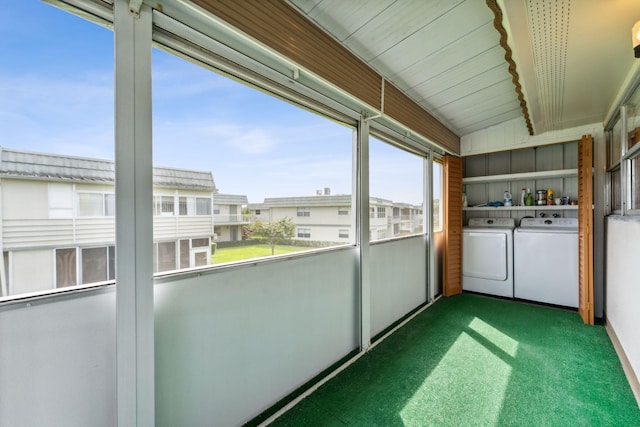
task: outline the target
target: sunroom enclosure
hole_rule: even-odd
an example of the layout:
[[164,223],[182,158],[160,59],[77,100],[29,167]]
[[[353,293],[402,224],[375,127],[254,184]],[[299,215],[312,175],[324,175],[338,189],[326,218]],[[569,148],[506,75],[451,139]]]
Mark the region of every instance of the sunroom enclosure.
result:
[[[205,19],[191,7],[176,3],[175,10],[152,10],[145,5],[134,11],[136,2],[117,0],[112,4],[97,0],[53,3],[114,30],[115,76],[116,282],[2,298],[0,302],[0,334],[3,344],[0,350],[0,425],[194,425],[238,425],[250,420],[327,369],[367,349],[373,338],[440,293],[433,223],[433,165],[446,151],[389,118],[376,117],[370,109],[314,76],[300,83],[275,70],[287,61],[268,52],[258,52],[264,63],[241,55],[216,40],[184,24]],[[261,260],[153,275],[153,217],[152,46],[229,76],[352,129],[351,217],[354,243]],[[370,181],[369,142],[372,135],[397,149],[406,151],[422,161],[422,181],[408,184],[422,188],[422,230],[397,238],[380,238],[370,234]],[[221,39],[238,36],[232,32],[222,32]]]

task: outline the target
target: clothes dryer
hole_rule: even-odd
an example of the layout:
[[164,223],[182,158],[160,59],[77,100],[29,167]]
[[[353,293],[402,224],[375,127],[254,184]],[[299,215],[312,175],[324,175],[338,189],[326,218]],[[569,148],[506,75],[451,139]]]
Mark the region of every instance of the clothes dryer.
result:
[[515,225],[515,220],[511,218],[473,218],[469,220],[468,226],[463,228],[462,285],[464,290],[493,295],[513,298],[513,232]]
[[523,218],[519,226],[514,233],[514,297],[522,299],[569,307],[578,308],[578,220],[574,218]]

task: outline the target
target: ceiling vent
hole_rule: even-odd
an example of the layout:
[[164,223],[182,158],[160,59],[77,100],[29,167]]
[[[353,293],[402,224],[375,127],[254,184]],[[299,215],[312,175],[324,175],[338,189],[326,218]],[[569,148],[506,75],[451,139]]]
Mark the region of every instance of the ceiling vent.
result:
[[550,1],[546,0],[527,0],[527,12],[531,34],[536,80],[542,117],[545,117],[544,131],[560,130],[562,122],[564,95],[564,84],[566,72],[568,37],[569,33],[571,0]]

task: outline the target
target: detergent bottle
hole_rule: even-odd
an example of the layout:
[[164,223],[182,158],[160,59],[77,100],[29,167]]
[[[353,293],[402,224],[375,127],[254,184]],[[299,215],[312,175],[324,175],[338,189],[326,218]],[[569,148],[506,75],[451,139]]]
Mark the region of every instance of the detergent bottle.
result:
[[529,188],[527,188],[527,195],[525,199],[525,205],[528,206],[532,206],[533,204],[533,197],[531,193]]
[[504,206],[512,206],[512,197],[511,193],[507,190],[505,190],[503,196],[503,202]]

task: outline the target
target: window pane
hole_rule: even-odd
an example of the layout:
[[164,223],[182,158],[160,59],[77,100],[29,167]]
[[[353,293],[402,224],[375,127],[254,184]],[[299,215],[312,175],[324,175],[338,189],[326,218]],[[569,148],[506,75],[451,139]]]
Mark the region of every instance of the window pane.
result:
[[49,183],[49,218],[73,218],[73,185],[69,183]]
[[2,231],[13,238],[3,240],[3,251],[8,252],[6,271],[20,273],[9,277],[14,295],[28,291],[46,291],[61,287],[78,285],[82,278],[78,272],[81,254],[76,254],[77,241],[85,245],[104,246],[115,241],[115,227],[113,222],[102,218],[98,221],[93,217],[105,217],[103,194],[114,192],[113,158],[114,148],[113,31],[51,5],[55,3],[64,8],[64,2],[18,1],[3,4],[0,21],[0,127],[2,138]]
[[86,284],[104,281],[107,281],[107,252],[105,247],[100,248],[82,248],[82,284]]
[[608,142],[607,155],[607,168],[613,167],[616,163],[620,161],[622,145],[621,144],[622,121],[618,119],[615,123]]
[[174,198],[169,196],[162,196],[160,199],[160,212],[162,216],[166,215],[170,216],[174,215]]
[[104,195],[105,199],[105,216],[115,216],[115,195],[113,194],[106,194]]
[[196,198],[196,215],[204,215],[206,216],[211,215],[211,204],[210,199],[206,198]]
[[78,193],[78,216],[102,216],[103,210],[103,194],[82,193]]
[[190,249],[189,240],[187,239],[185,240],[180,240],[180,268],[182,269],[191,267],[190,266]]
[[109,264],[108,271],[108,280],[115,280],[116,259],[115,256],[115,246],[109,246],[108,249],[108,260]]
[[208,265],[208,256],[206,251],[195,252],[194,257],[195,267],[205,266]]
[[423,233],[424,165],[424,159],[418,156],[374,138],[370,138],[370,204],[371,208],[370,219],[370,235],[376,240],[398,237],[415,234]]
[[298,228],[297,237],[300,238],[310,238],[311,236],[311,230],[308,228]]
[[208,247],[209,245],[209,239],[205,238],[203,239],[193,239],[192,242],[192,247],[196,248],[197,247]]
[[443,182],[442,177],[443,171],[442,164],[438,162],[434,161],[433,165],[433,227],[434,231],[442,231],[442,205],[441,201],[442,197]]
[[[276,229],[275,254],[279,253],[279,248],[294,239],[312,239],[313,243],[290,246],[285,250],[303,251],[325,246],[353,244],[353,232],[346,238],[339,237],[339,229],[351,230],[353,219],[351,205],[353,128],[342,125],[160,50],[153,50],[153,165],[177,169],[180,180],[165,189],[156,188],[156,195],[174,190],[177,197],[194,198],[194,211],[185,216],[181,214],[173,218],[158,215],[154,219],[154,238],[158,241],[186,239],[213,241],[214,235],[218,246],[213,256],[195,255],[206,265],[272,255],[268,236]],[[309,227],[310,217],[314,218],[313,234]],[[249,247],[241,251],[236,248],[244,244]],[[241,254],[233,259],[228,253]],[[234,241],[233,249],[225,244]]]
[[176,246],[175,242],[159,242],[158,245],[158,272],[168,271],[176,269]]
[[76,261],[76,248],[69,248],[65,249],[56,249],[56,287],[64,287],[77,285],[77,279],[76,270],[77,266]]
[[179,200],[179,215],[180,215],[184,216],[188,214],[187,199],[186,197],[180,197]]

